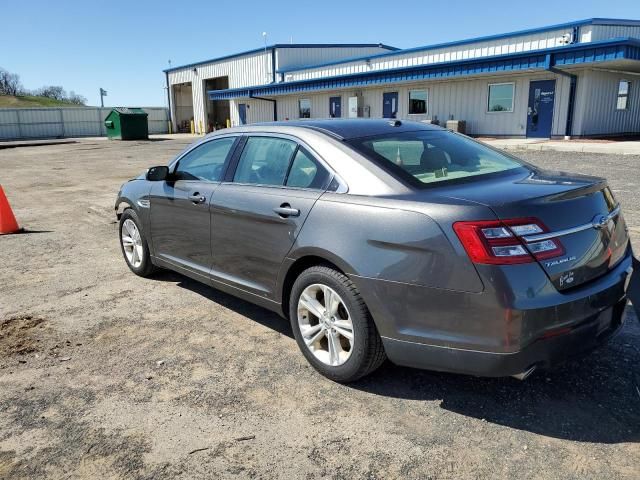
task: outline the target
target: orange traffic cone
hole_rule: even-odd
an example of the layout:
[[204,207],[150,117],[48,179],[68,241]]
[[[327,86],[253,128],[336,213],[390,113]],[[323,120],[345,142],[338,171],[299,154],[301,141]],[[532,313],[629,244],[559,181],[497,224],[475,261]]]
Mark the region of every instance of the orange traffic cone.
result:
[[0,235],[7,234],[15,233],[21,231],[7,199],[3,190],[0,185]]

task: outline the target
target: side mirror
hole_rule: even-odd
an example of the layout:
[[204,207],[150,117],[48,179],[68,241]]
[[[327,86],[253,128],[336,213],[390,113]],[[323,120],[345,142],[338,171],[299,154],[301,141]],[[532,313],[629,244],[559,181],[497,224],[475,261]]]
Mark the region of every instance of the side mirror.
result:
[[149,168],[146,174],[146,179],[149,181],[163,181],[167,179],[169,175],[169,168],[166,166],[157,166]]

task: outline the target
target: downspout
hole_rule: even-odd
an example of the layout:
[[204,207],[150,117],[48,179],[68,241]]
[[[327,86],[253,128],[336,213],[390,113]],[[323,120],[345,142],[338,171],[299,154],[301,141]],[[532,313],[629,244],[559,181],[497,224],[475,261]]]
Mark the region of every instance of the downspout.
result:
[[553,73],[564,76],[569,77],[570,81],[570,85],[568,105],[567,116],[565,130],[565,139],[569,139],[572,133],[573,119],[578,76],[559,69],[554,66],[555,60],[553,54],[547,54],[545,60],[545,69]]
[[262,97],[258,97],[254,96],[253,95],[250,90],[249,94],[249,98],[259,100],[270,102],[272,102],[273,106],[273,121],[277,121],[277,101],[274,99],[270,99]]
[[272,79],[272,83],[276,83],[276,50],[274,46],[271,50],[271,63]]
[[171,98],[170,87],[168,77],[168,72],[165,72],[166,87],[167,91],[167,96],[169,119],[170,130],[169,133],[172,133],[173,127],[173,118],[172,113]]

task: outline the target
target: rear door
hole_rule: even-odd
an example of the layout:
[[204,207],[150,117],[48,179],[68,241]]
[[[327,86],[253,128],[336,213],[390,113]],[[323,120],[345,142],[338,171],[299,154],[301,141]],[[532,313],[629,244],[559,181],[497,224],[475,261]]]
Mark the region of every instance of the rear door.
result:
[[279,270],[286,255],[292,246],[313,205],[326,188],[330,177],[328,170],[304,147],[292,138],[256,135],[247,137],[241,153],[237,157],[225,181],[215,191],[211,200],[213,265],[211,278],[272,299]]
[[223,177],[228,160],[238,136],[230,136],[209,141],[196,147],[184,155],[175,166],[170,178],[166,181],[153,183],[150,195],[150,226],[152,242],[155,256],[175,265],[183,267],[201,275],[208,277],[211,264],[210,217],[209,211],[211,196]]

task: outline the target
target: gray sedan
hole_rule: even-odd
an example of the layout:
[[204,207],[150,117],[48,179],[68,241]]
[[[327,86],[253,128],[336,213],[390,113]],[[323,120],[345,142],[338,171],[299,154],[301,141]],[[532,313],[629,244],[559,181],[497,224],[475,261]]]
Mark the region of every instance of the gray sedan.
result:
[[116,202],[122,252],[131,271],[145,277],[161,268],[170,269],[277,312],[290,320],[297,343],[308,361],[325,376],[339,382],[351,382],[375,370],[387,358],[400,365],[483,376],[526,376],[538,368],[551,366],[602,344],[621,328],[632,270],[632,250],[621,210],[604,179],[542,170],[461,135],[426,124],[394,120],[336,119],[263,124],[229,129],[211,134],[187,149],[167,166],[157,166],[123,185]]

